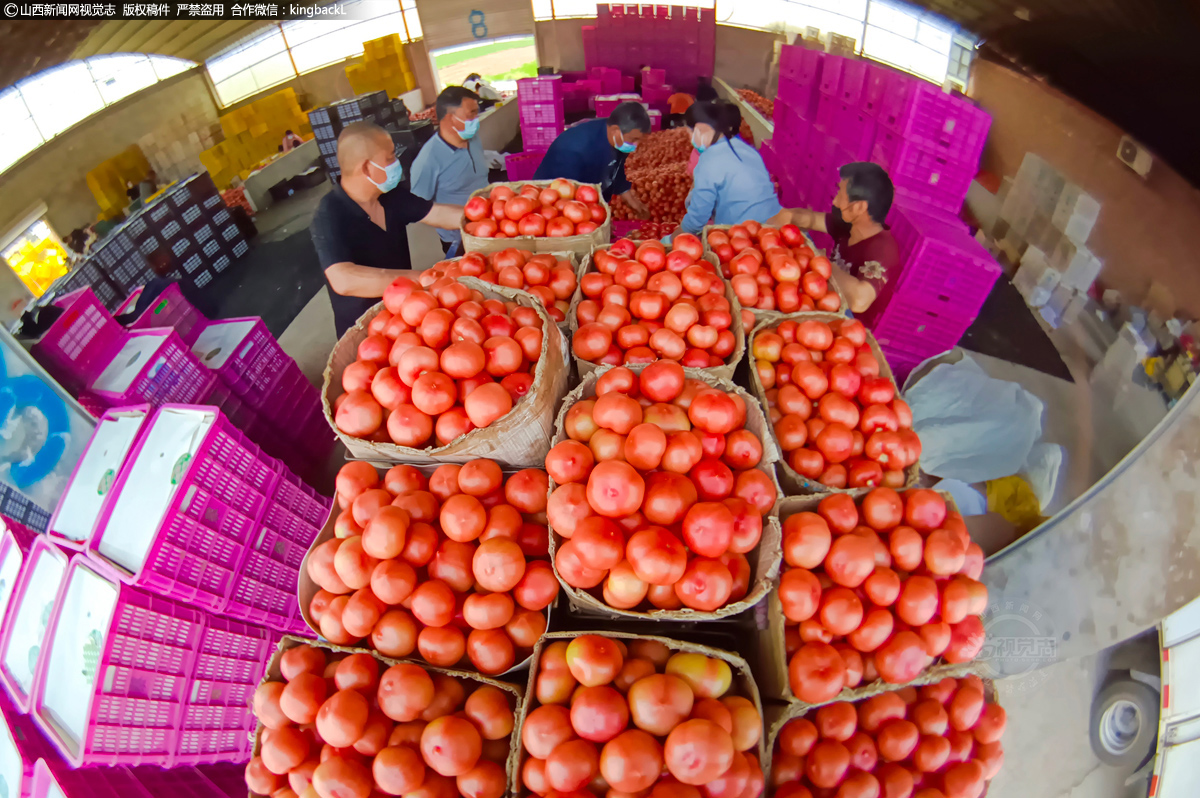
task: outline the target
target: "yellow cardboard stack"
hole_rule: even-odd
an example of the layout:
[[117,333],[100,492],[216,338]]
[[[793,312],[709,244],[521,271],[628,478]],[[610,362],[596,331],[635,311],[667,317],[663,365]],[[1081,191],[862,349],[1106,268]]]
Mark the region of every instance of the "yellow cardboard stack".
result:
[[227,188],[237,176],[244,180],[257,165],[277,153],[285,130],[291,130],[303,138],[310,138],[312,131],[305,112],[301,109],[293,89],[287,88],[221,116],[220,121],[225,140],[200,154],[200,160],[219,188]]
[[101,219],[112,219],[121,215],[130,201],[126,192],[128,181],[137,184],[142,180],[150,169],[150,165],[139,146],[132,145],[116,156],[101,163],[86,174],[86,181],[101,210]]
[[387,92],[389,98],[394,98],[416,88],[417,83],[404,50],[404,46],[398,34],[393,34],[364,42],[364,60],[362,64],[346,67],[346,73],[355,95],[381,90]]

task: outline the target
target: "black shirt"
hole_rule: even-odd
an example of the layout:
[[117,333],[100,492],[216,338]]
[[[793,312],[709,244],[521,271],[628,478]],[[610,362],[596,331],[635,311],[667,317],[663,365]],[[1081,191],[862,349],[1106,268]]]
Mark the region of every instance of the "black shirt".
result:
[[[364,210],[337,184],[321,201],[312,221],[311,233],[321,267],[324,271],[335,263],[350,262],[361,266],[385,269],[411,269],[411,260],[406,229],[406,225],[423,220],[432,208],[433,202],[415,196],[402,186],[382,195],[380,201],[385,213],[386,231],[375,224]],[[336,333],[339,338],[379,299],[338,295],[331,287],[329,292],[335,318]]]

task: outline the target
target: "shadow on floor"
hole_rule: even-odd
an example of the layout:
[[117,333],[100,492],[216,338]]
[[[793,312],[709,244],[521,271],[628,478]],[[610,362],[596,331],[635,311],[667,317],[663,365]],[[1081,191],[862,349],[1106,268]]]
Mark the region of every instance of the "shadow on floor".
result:
[[958,345],[965,349],[1029,367],[1054,377],[1073,382],[1072,375],[1052,342],[1034,316],[1037,311],[1028,307],[1023,298],[1006,276],[1000,276],[973,324],[964,334]]

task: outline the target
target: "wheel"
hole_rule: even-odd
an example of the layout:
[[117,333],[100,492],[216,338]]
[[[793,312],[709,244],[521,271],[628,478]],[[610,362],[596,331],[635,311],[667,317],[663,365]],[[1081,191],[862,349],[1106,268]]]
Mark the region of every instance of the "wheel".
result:
[[1123,678],[1108,685],[1094,700],[1091,711],[1090,740],[1093,751],[1104,764],[1119,768],[1136,768],[1153,752],[1159,721],[1159,698],[1157,693],[1147,685],[1129,678]]

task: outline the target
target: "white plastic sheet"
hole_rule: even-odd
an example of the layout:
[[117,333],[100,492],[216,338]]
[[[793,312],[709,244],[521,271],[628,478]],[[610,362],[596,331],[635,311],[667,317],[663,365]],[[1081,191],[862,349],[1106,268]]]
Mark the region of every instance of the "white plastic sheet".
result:
[[991,378],[967,355],[958,363],[938,365],[908,389],[904,397],[912,409],[914,429],[922,441],[921,468],[925,473],[970,484],[1015,474],[1022,470],[1033,446],[1042,435],[1043,402],[1016,383]]

